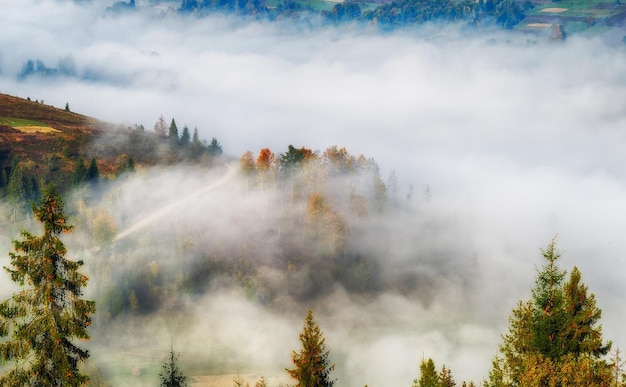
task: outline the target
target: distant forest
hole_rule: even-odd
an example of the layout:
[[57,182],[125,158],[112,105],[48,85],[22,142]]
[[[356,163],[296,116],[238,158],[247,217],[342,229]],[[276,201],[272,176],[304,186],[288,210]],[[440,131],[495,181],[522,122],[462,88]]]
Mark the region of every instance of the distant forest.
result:
[[[339,2],[334,5],[330,11],[323,10],[319,13],[327,23],[354,22],[364,22],[376,25],[383,29],[391,29],[434,21],[462,21],[470,24],[496,24],[504,28],[511,28],[520,22],[524,17],[523,9],[513,0],[482,0],[476,1],[464,0],[460,1],[446,0],[395,0],[373,7],[366,3],[355,1]],[[317,12],[308,4],[291,0],[280,1],[272,5],[268,1],[254,0],[183,0],[179,10],[183,13],[194,13],[201,15],[217,11],[228,12],[259,17],[265,17],[273,20],[286,17],[294,17],[303,12]],[[532,9],[532,2],[526,1],[523,6]]]
[[[533,4],[528,0],[518,4],[515,0],[481,0],[477,1],[465,0],[458,1],[450,0],[395,0],[388,2],[350,0],[336,3],[330,10],[323,9],[314,1],[284,0],[183,0],[177,12],[202,16],[217,12],[223,12],[273,20],[296,18],[307,14],[320,15],[326,23],[362,22],[371,24],[387,30],[429,22],[443,22],[458,21],[473,25],[487,25],[494,24],[510,30],[524,18],[524,10],[533,8]],[[135,1],[126,2],[120,1],[107,9],[111,12],[126,12],[135,9]]]

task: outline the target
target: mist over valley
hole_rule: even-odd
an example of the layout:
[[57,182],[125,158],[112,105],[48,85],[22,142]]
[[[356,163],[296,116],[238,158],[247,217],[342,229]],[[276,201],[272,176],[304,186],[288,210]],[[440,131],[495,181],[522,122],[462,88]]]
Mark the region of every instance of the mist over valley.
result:
[[[565,41],[551,41],[549,32],[511,31],[492,25],[470,30],[462,20],[382,30],[366,23],[324,23],[316,16],[272,19],[217,12],[199,15],[177,12],[181,2],[137,2],[135,12],[105,12],[115,2],[27,0],[18,3],[0,0],[0,93],[18,97],[40,117],[0,114],[0,167],[10,172],[13,154],[21,150],[17,137],[46,145],[45,156],[58,161],[56,175],[68,180],[78,159],[97,159],[100,175],[97,185],[76,186],[65,180],[64,198],[73,232],[62,237],[71,259],[83,259],[89,280],[84,297],[97,301],[90,342],[81,342],[92,354],[87,364],[112,385],[157,385],[161,363],[171,347],[180,352],[181,369],[198,385],[217,385],[206,377],[242,374],[252,385],[263,374],[272,386],[294,384],[287,374],[306,312],[311,308],[325,336],[337,386],[409,386],[419,375],[419,364],[425,357],[451,369],[457,383],[473,380],[478,386],[487,376],[516,302],[529,299],[543,260],[541,252],[557,233],[561,269],[577,267],[602,312],[602,334],[615,347],[624,347],[623,309],[626,211],[626,90],[624,28],[616,25],[603,33],[569,34]],[[41,229],[31,215],[16,216],[8,196],[8,180],[2,184],[0,251],[11,251],[20,231]],[[168,127],[174,119],[180,133],[187,127],[190,148],[175,148],[153,129],[161,117]],[[17,134],[15,117],[47,125],[63,133]],[[92,122],[97,131],[84,144],[67,133]],[[29,156],[21,165],[33,173],[52,167]],[[33,104],[70,110],[62,121]],[[7,277],[0,287],[3,300],[18,289]],[[74,112],[100,121],[70,121]],[[9,255],[0,255],[0,264],[9,265]]]

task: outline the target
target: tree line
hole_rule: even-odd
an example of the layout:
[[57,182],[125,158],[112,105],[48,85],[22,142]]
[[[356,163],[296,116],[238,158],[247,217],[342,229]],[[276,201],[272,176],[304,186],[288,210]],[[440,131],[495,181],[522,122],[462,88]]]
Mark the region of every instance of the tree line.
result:
[[46,156],[45,165],[37,165],[28,159],[16,157],[7,165],[0,165],[0,199],[5,199],[13,210],[13,220],[28,213],[29,204],[38,200],[43,187],[54,182],[62,192],[86,186],[95,188],[102,179],[109,180],[135,171],[137,160],[142,165],[189,163],[209,165],[223,154],[223,148],[219,141],[214,137],[208,142],[199,138],[198,129],[195,127],[192,135],[186,124],[180,134],[173,118],[168,128],[162,115],[155,124],[154,132],[146,132],[144,125],[137,125],[133,128],[121,126],[109,128],[103,132],[98,141],[82,150],[74,152],[65,147],[59,152],[52,152]]
[[[445,0],[397,0],[379,5],[372,9],[361,7],[362,2],[350,0],[336,3],[331,10],[323,10],[318,13],[327,23],[362,22],[372,24],[387,30],[437,21],[449,22],[456,21],[466,22],[470,25],[493,24],[509,29],[518,24],[524,17],[524,10],[534,7],[529,0],[525,1],[521,6],[514,0],[481,0],[477,1],[465,0],[461,1]],[[313,7],[305,2],[290,0],[279,1],[277,5],[271,5],[261,0],[182,0],[178,12],[202,15],[214,12],[226,12],[262,18],[276,19],[283,17],[297,17],[303,13],[316,13]]]

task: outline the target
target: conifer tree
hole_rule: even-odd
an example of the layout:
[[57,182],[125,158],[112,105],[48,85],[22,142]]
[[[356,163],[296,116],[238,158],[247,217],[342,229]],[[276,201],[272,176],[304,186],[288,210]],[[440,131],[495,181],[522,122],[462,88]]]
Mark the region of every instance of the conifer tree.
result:
[[84,159],[80,156],[76,165],[73,176],[73,184],[74,186],[78,186],[87,181],[88,179],[88,170],[85,165]]
[[555,246],[555,238],[542,253],[547,262],[537,273],[535,286],[532,290],[532,299],[524,302],[520,301],[510,317],[509,332],[504,336],[500,351],[503,356],[495,358],[489,376],[489,380],[484,382],[485,387],[516,386],[533,386],[542,385],[558,387],[575,386],[610,386],[613,380],[608,362],[600,358],[610,350],[611,342],[603,344],[600,323],[601,312],[595,302],[595,295],[587,293],[587,287],[580,283],[581,275],[579,270],[574,266],[567,283],[563,283],[566,273],[555,263],[560,256]]
[[7,198],[10,204],[12,205],[14,213],[14,218],[16,218],[18,213],[24,205],[27,195],[23,170],[17,158],[14,158],[12,164],[10,178],[9,176],[7,187]]
[[532,290],[532,298],[534,303],[533,322],[531,326],[533,345],[541,354],[548,357],[554,361],[560,358],[564,353],[564,346],[562,342],[561,331],[566,319],[562,286],[566,272],[560,268],[556,262],[560,258],[560,254],[555,248],[555,239],[541,252],[547,262],[537,274],[535,286]]
[[190,141],[190,133],[189,129],[187,125],[185,125],[182,132],[180,139],[180,145],[184,147],[189,145]]
[[456,384],[452,376],[451,370],[444,365],[441,370],[439,374],[439,382],[438,387],[452,387],[456,386]]
[[213,137],[210,144],[208,145],[207,150],[210,156],[220,156],[223,152],[223,151],[222,147],[218,140],[214,137]]
[[10,253],[11,267],[5,267],[12,280],[24,288],[0,304],[0,336],[7,337],[0,345],[0,359],[5,362],[13,362],[15,366],[0,377],[0,385],[21,386],[81,386],[89,378],[79,372],[79,365],[89,357],[89,352],[74,345],[73,339],[89,340],[87,329],[91,322],[91,316],[95,311],[95,303],[81,298],[82,290],[89,279],[78,271],[84,262],[67,260],[64,256],[67,250],[59,237],[61,233],[69,233],[73,228],[66,223],[63,201],[54,186],[44,188],[43,196],[38,205],[33,206],[34,215],[43,225],[43,235],[35,236],[26,230],[22,234],[24,241],[13,241],[15,253]]
[[438,374],[433,360],[430,358],[427,360],[422,359],[420,366],[420,378],[413,381],[413,387],[439,387],[440,378]]
[[297,381],[297,387],[332,387],[336,381],[330,379],[330,373],[334,370],[335,364],[330,365],[329,354],[325,347],[325,339],[318,324],[314,319],[313,312],[309,310],[305,320],[303,330],[299,337],[302,347],[299,353],[292,351],[292,358],[295,368],[291,369],[286,369],[290,376]]
[[173,118],[170,125],[169,130],[169,140],[170,148],[175,148],[179,143],[179,133],[174,118]]
[[93,183],[97,183],[97,182],[99,178],[99,170],[97,166],[96,158],[92,158],[87,172],[87,178],[89,182]]
[[162,369],[159,374],[160,380],[160,387],[183,387],[187,386],[187,378],[182,372],[178,364],[178,360],[179,354],[174,352],[172,347],[169,352],[168,357],[162,364]]

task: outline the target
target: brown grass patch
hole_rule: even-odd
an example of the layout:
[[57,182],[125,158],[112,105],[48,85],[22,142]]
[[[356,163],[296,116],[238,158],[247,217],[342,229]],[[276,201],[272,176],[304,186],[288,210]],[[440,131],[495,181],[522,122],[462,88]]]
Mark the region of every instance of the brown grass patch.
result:
[[566,8],[550,7],[551,8],[547,8],[540,10],[540,12],[553,13],[560,13],[568,11],[570,9]]
[[540,29],[548,28],[552,25],[549,23],[528,23],[526,26],[530,28],[533,28]]
[[28,133],[47,133],[60,132],[60,131],[51,127],[45,126],[18,126],[13,128],[21,132]]

